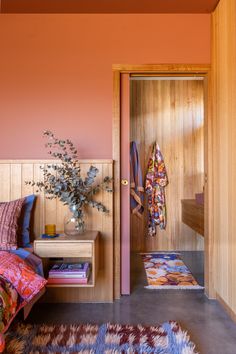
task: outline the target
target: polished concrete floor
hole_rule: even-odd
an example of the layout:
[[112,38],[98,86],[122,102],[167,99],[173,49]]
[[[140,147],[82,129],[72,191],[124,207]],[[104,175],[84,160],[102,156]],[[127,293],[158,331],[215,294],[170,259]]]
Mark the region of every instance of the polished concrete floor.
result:
[[[33,309],[27,321],[33,323],[87,323],[87,322],[100,324],[105,322],[156,325],[169,320],[174,320],[179,322],[183,328],[187,330],[192,340],[196,345],[197,351],[202,354],[236,354],[236,325],[224,311],[217,301],[208,300],[205,296],[203,290],[150,290],[144,288],[145,282],[145,275],[140,256],[134,255],[132,265],[132,292],[131,296],[123,296],[120,300],[110,304],[48,304],[38,303]],[[200,284],[203,284],[203,256],[202,252],[182,252],[183,257],[185,262],[189,267]]]

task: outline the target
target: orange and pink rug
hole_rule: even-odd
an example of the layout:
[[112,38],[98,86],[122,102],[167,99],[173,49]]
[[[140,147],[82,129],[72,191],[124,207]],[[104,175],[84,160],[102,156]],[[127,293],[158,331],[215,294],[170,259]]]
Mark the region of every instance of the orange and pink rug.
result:
[[152,289],[203,289],[203,287],[199,285],[194,277],[188,268],[184,263],[179,253],[142,253],[141,255],[143,260],[147,278],[148,286],[145,288]]

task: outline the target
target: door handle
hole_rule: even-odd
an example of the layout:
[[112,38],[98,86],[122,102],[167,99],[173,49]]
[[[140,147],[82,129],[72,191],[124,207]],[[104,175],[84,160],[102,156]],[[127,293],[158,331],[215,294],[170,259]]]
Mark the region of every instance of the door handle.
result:
[[128,180],[126,179],[122,179],[121,182],[122,185],[127,186],[128,184]]

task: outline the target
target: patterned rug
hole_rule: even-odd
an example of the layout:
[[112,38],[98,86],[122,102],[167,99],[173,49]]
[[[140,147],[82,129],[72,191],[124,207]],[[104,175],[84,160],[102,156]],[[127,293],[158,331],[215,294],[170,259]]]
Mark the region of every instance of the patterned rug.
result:
[[200,286],[197,282],[188,268],[184,263],[179,253],[143,253],[141,255],[143,260],[147,278],[148,286],[145,288],[152,289],[203,289],[204,287]]
[[91,324],[81,325],[36,325],[18,324],[6,335],[6,354],[36,354],[43,353],[58,354],[63,353],[74,354],[78,353],[89,354],[150,354],[196,354],[195,345],[190,341],[187,333],[181,329],[178,323],[171,321],[158,326],[145,327],[141,325],[133,326],[129,325],[109,324],[104,324],[100,326]]

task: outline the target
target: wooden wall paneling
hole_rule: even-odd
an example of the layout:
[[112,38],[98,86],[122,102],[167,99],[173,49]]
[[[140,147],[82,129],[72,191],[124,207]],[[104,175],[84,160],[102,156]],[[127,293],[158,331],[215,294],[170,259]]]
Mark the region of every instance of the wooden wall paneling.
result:
[[[57,224],[57,226],[59,221],[61,223],[62,218],[60,218],[60,221],[57,217],[57,205],[61,204],[61,202],[57,203],[57,200],[55,199],[49,199],[45,198],[45,208],[47,211],[47,213],[45,215],[45,224]],[[64,229],[60,227],[60,230],[62,230]],[[59,230],[59,227],[58,228]]]
[[[204,195],[204,255],[204,271],[205,291],[206,295],[210,298],[216,298],[214,287],[213,277],[214,267],[214,238],[213,223],[214,215],[213,208],[214,210],[213,181],[213,135],[213,122],[212,92],[212,73],[213,72],[209,71],[207,76],[205,76],[204,83],[204,114],[205,118],[204,125],[205,129],[204,130],[204,187],[205,194]],[[198,238],[198,242],[197,246],[199,246],[200,237]]]
[[20,198],[21,198],[21,164],[15,164],[10,166],[11,180],[12,185],[14,185],[14,189],[11,189],[10,194],[10,199],[13,200]]
[[22,168],[21,175],[21,195],[29,195],[34,193],[34,188],[30,185],[26,184],[25,181],[30,181],[34,179],[34,164],[32,163],[21,163],[21,170]]
[[[34,213],[35,216],[34,225],[35,234],[38,235],[42,234],[44,232],[45,218],[45,214],[47,214],[47,210],[45,213],[45,197],[43,192],[37,192],[38,189],[36,185],[33,188],[34,194],[38,195],[37,196],[36,205]],[[33,178],[35,182],[38,182],[43,180],[43,171],[41,167],[44,167],[44,163],[35,163],[33,167]]]
[[204,205],[197,204],[195,199],[186,199],[188,200],[183,200],[181,201],[182,207],[182,222],[184,223],[201,235],[204,236]]
[[[213,64],[213,69],[216,65],[216,72],[213,71],[213,79],[217,74],[217,85],[216,92],[213,93],[213,98],[216,93],[216,99],[214,99],[214,104],[217,108],[215,112],[216,138],[213,144],[217,144],[216,153],[220,162],[221,166],[217,162],[215,166],[215,185],[218,185],[218,192],[215,196],[215,205],[217,205],[217,210],[215,210],[217,221],[215,219],[215,240],[217,265],[216,265],[219,270],[216,274],[215,285],[216,291],[220,293],[224,301],[227,302],[228,298],[227,294],[228,290],[228,273],[227,269],[228,265],[228,254],[227,250],[228,238],[228,161],[228,153],[227,149],[228,141],[227,131],[229,118],[227,120],[221,118],[225,110],[228,114],[226,104],[227,96],[223,95],[223,101],[220,105],[217,101],[220,99],[220,95],[227,90],[226,76],[227,74],[226,69],[226,55],[227,51],[225,39],[227,26],[226,25],[226,18],[225,14],[223,16],[219,16],[218,21],[217,33],[216,34],[220,41],[220,42],[216,44],[216,60]],[[220,166],[224,172],[225,170],[224,183],[220,183]],[[224,50],[225,52],[224,57],[220,56],[219,50]],[[222,215],[220,205],[224,206],[224,215]],[[222,71],[223,67],[224,69],[224,77]],[[222,34],[218,33],[223,30]],[[220,76],[219,78],[218,72],[220,72]]]
[[[183,123],[183,134],[184,156],[184,162],[183,177],[184,183],[182,193],[194,196],[195,192],[203,190],[204,182],[204,94],[203,81],[189,81],[186,86],[183,81],[182,83],[186,91],[182,96],[182,103],[184,120]],[[185,245],[189,242],[188,249],[192,247],[196,250],[202,245],[203,246],[204,242],[201,236],[196,234],[192,234],[192,240],[188,237],[189,229],[185,234]],[[190,244],[194,241],[194,244]]]
[[[58,216],[57,213],[58,213],[58,209],[62,203],[57,199],[51,199],[45,198],[44,200],[46,213],[45,214],[45,224],[56,224],[58,230],[63,230],[63,227],[64,215],[59,215],[61,216],[59,220]],[[56,171],[53,171],[52,174],[56,176],[57,175]],[[44,169],[47,165],[48,164],[44,164]]]
[[[103,252],[100,252],[99,264],[101,264],[102,274],[104,278],[108,280],[109,284],[113,284],[113,277],[114,267],[113,258],[114,260],[113,239],[109,236],[113,229],[113,216],[114,218],[113,209],[113,199],[111,193],[103,193],[101,201],[104,205],[108,207],[109,213],[104,215],[103,218],[100,218],[102,222],[103,238],[103,242],[102,244],[103,248]],[[112,165],[103,165],[102,168],[103,178],[106,176],[112,176]],[[110,255],[110,264],[109,266],[104,262],[106,253]],[[101,290],[103,293],[104,299],[106,295],[106,290],[104,286]],[[112,286],[110,295],[112,299],[114,296],[114,289]],[[96,229],[96,225],[94,225],[93,229]],[[101,274],[101,269],[100,272]]]
[[[144,139],[143,134],[144,131],[142,126],[142,122],[138,113],[138,109],[140,102],[138,102],[138,97],[140,96],[141,86],[130,84],[130,95],[132,107],[130,109],[130,114],[132,114],[132,110],[136,118],[136,125],[132,124],[132,120],[130,126],[130,133],[131,135],[130,140],[132,141],[134,135],[136,138],[137,146],[140,153],[140,161],[143,161],[145,152],[145,147],[143,143]],[[139,218],[131,213],[130,219],[131,217],[130,224],[130,234],[131,250],[144,250],[144,238],[136,237],[132,237],[132,235],[138,235],[140,228],[144,230],[143,218]],[[146,209],[146,202],[144,208],[144,213]],[[140,130],[137,129],[138,126],[140,126]]]
[[[51,288],[47,290],[44,300],[48,302],[109,302],[113,301],[113,194],[102,191],[95,197],[100,201],[110,210],[108,214],[101,213],[94,209],[88,209],[86,216],[87,229],[96,230],[100,231],[99,251],[100,261],[100,268],[95,288]],[[25,161],[21,160],[16,161],[0,160],[0,201],[7,201],[25,196],[33,193],[38,194],[34,214],[34,234],[36,238],[43,232],[45,223],[55,223],[57,226],[57,230],[63,230],[64,217],[68,212],[68,207],[63,205],[59,200],[48,200],[42,192],[36,193],[37,188],[25,184],[25,180],[32,180],[39,181],[43,179],[43,172],[41,167],[48,163],[58,163],[58,161],[38,160]],[[113,162],[110,160],[82,160],[80,161],[82,175],[85,175],[91,164],[98,168],[99,172],[96,182],[101,182],[105,176],[113,177]]]
[[213,105],[214,123],[213,121],[214,135],[213,147],[214,155],[214,211],[215,215],[214,222],[214,252],[215,256],[214,263],[215,268],[214,277],[214,284],[217,297],[235,320],[236,316],[236,244],[235,240],[236,226],[235,216],[236,210],[236,191],[235,187],[236,167],[235,159],[236,147],[235,141],[236,131],[236,125],[235,121],[236,111],[236,69],[235,65],[236,59],[236,0],[221,0],[212,17],[212,59]]
[[53,199],[55,200],[49,201],[52,203],[51,208],[52,209],[56,208],[55,209],[56,220],[53,222],[57,224],[58,230],[63,230],[64,228],[64,224],[65,218],[67,218],[69,213],[68,208],[67,206],[62,203],[62,202],[57,199]]
[[9,164],[5,163],[4,162],[1,166],[0,173],[0,180],[2,184],[1,188],[0,189],[0,201],[5,202],[5,201],[9,201],[10,199],[11,192],[10,185],[9,181],[11,181],[11,168]]
[[[181,223],[179,221],[180,212],[179,207],[179,201],[184,193],[189,194],[191,188],[189,175],[191,175],[191,171],[189,171],[189,167],[185,162],[190,160],[188,154],[192,152],[189,148],[191,143],[191,135],[189,127],[193,124],[190,120],[187,103],[189,99],[187,96],[187,88],[182,81],[177,81],[171,85],[171,102],[172,108],[167,106],[166,109],[170,111],[171,117],[171,123],[170,121],[171,128],[167,143],[170,146],[165,150],[170,150],[170,154],[167,155],[166,163],[169,181],[169,185],[166,190],[167,196],[167,213],[173,211],[168,218],[168,227],[171,227],[171,223],[173,222],[173,231],[169,228],[169,232],[174,233],[170,237],[170,246],[174,249],[185,249],[189,242],[193,242],[193,231]],[[171,138],[171,129],[173,132],[173,138]],[[164,157],[167,152],[163,151]],[[171,144],[171,139],[173,139],[173,144]],[[171,185],[175,189],[171,190]],[[160,115],[158,119],[162,119]],[[179,237],[181,237],[181,242],[179,238]]]
[[131,140],[137,140],[139,149],[142,171],[145,179],[146,170],[152,144],[157,141],[162,151],[167,169],[169,184],[166,189],[167,215],[167,229],[163,231],[157,228],[157,237],[153,238],[144,237],[147,232],[147,207],[142,220],[138,220],[136,216],[131,216],[132,251],[169,250],[193,250],[202,249],[204,241],[198,241],[202,237],[181,222],[181,199],[195,198],[195,193],[202,191],[204,180],[204,115],[203,80],[132,80],[131,85]]

